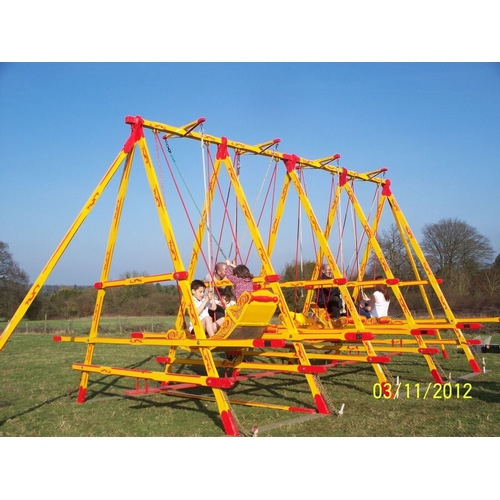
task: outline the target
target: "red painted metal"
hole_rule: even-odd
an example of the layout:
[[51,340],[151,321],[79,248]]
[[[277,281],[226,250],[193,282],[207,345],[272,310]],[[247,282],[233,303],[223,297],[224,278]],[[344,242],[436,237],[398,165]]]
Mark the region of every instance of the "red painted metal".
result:
[[279,299],[278,298],[277,296],[271,296],[273,297],[265,296],[251,296],[249,303],[250,302],[263,302],[261,303],[273,302],[277,303]]
[[481,339],[467,339],[467,344],[472,345],[480,345],[482,343]]
[[312,414],[316,413],[316,410],[308,408],[298,407],[294,407],[292,406],[288,408],[289,411],[294,412],[308,413]]
[[413,329],[409,332],[413,335],[425,335],[432,336],[437,334],[437,330],[435,329]]
[[178,281],[181,280],[187,279],[188,275],[188,271],[178,271],[180,272],[175,272],[173,275],[174,279]]
[[464,329],[477,330],[483,328],[483,325],[479,323],[457,323],[456,326],[459,329]]
[[319,413],[322,414],[329,414],[331,413],[326,402],[324,398],[321,394],[316,394],[314,397],[315,403]]
[[227,435],[232,436],[239,436],[239,433],[235,422],[232,413],[229,411],[225,410],[221,412],[221,418],[223,425],[225,431]]
[[278,274],[274,274],[272,275],[266,275],[265,278],[264,277],[266,283],[277,282],[280,280],[280,275]]
[[80,404],[84,403],[86,395],[87,389],[80,386],[76,402]]
[[287,171],[290,172],[297,168],[297,164],[300,160],[300,157],[299,157],[294,154],[290,155],[286,154],[283,154],[283,161],[285,165]]
[[469,363],[474,373],[480,373],[481,371],[481,369],[475,359],[471,359],[470,358]]
[[166,364],[170,363],[170,358],[165,356],[158,356],[157,355],[156,360],[159,363]]
[[380,356],[369,356],[367,357],[367,361],[371,363],[386,363],[390,362],[390,358],[387,356],[382,356],[378,355]]
[[441,376],[437,370],[436,369],[432,369],[431,372],[433,378],[435,382],[439,384],[443,384],[444,382]]
[[143,126],[144,120],[139,116],[133,117],[127,116],[124,122],[131,125],[131,134],[129,138],[123,147],[123,152],[128,154],[132,148],[139,139],[144,137],[144,133]]
[[388,178],[383,186],[382,193],[383,196],[390,196],[392,193],[390,188],[391,182]]
[[208,386],[211,387],[215,387],[224,389],[228,389],[232,387],[234,385],[234,381],[231,379],[227,378],[211,377],[207,377],[206,381]]
[[216,157],[217,160],[223,160],[227,158],[228,157],[227,138],[225,137],[221,137],[221,143],[218,147]]
[[438,353],[440,349],[436,348],[419,348],[418,351],[419,353],[429,355],[433,355]]
[[299,365],[298,368],[298,372],[301,373],[322,373],[326,372],[326,368],[327,369],[325,365]]
[[343,168],[341,173],[339,176],[339,185],[340,187],[344,186],[347,182],[347,169],[345,168]]
[[372,340],[376,337],[373,333],[369,332],[349,332],[345,334],[345,339],[347,340],[354,341],[358,340],[361,341],[368,340]]
[[255,339],[253,342],[253,346],[257,348],[266,348],[270,347],[275,348],[280,348],[285,347],[286,343],[286,341],[285,340],[277,339],[270,340],[262,339]]

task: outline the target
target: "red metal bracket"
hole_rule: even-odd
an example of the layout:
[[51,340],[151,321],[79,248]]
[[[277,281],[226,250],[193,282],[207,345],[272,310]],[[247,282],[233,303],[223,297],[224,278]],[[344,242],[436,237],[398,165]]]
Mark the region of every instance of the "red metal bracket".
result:
[[383,186],[382,193],[382,195],[386,196],[390,196],[392,193],[390,188],[391,182],[388,178]]
[[221,160],[222,160],[228,157],[227,138],[225,137],[221,137],[221,143],[218,147],[216,157],[216,159]]
[[144,121],[140,116],[132,117],[128,115],[125,119],[125,123],[126,123],[131,125],[131,134],[129,138],[126,142],[123,148],[124,153],[128,154],[132,148],[139,139],[144,137],[143,125]]
[[283,154],[283,161],[285,165],[287,171],[290,172],[295,169],[297,168],[297,164],[299,163],[300,159],[300,157],[299,157],[294,154],[289,155],[287,154]]

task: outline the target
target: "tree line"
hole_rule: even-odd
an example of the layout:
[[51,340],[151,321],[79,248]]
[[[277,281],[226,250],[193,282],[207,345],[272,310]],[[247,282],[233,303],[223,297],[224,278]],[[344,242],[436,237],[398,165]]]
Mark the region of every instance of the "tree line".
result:
[[[421,248],[435,276],[443,280],[441,287],[452,309],[482,310],[495,309],[492,314],[497,316],[500,305],[500,253],[494,259],[494,252],[489,240],[473,227],[458,219],[443,219],[437,223],[425,225],[422,230]],[[150,316],[173,315],[177,313],[180,299],[177,287],[173,285],[145,284],[107,289],[103,310],[103,315],[132,316]],[[26,313],[27,318],[31,320],[82,317],[87,317],[93,314],[97,291],[92,287],[64,287],[44,286]],[[8,244],[0,241],[0,317],[11,318],[29,289],[29,277],[15,260],[9,250]],[[403,281],[415,279],[416,274],[425,277],[418,257],[401,236],[398,227],[394,224],[388,229],[380,232],[377,239],[393,275]],[[299,264],[295,262],[286,263],[280,271],[282,281],[310,279],[316,262],[310,261]],[[304,302],[306,292],[302,289],[285,289],[285,299],[292,310],[300,311]],[[425,305],[417,286],[406,291],[405,298],[410,308],[417,311],[425,309]],[[364,275],[364,279],[373,279],[383,267],[373,254]],[[126,278],[139,275],[133,271],[122,276]],[[437,303],[437,297],[431,297],[431,301]]]

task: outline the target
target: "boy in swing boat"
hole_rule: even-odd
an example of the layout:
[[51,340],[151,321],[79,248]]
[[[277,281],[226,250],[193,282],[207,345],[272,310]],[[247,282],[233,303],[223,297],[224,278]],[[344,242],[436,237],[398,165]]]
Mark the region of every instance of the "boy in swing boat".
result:
[[[191,292],[193,297],[193,301],[201,322],[208,337],[211,338],[219,329],[222,325],[224,318],[220,318],[214,321],[210,315],[209,310],[215,311],[217,307],[215,302],[214,291],[210,288],[207,289],[205,283],[200,280],[194,280],[191,284]],[[192,330],[192,324],[189,329]]]

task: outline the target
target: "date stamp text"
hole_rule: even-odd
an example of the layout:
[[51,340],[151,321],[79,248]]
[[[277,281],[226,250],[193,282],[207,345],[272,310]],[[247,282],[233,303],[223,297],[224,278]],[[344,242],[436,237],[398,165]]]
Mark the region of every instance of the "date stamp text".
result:
[[391,383],[374,383],[372,392],[374,399],[389,399],[402,397],[420,399],[472,399],[471,393],[472,383],[466,383],[462,384],[458,383],[453,384],[449,382],[443,384],[435,383],[422,384],[420,383],[412,383],[398,384],[393,387]]

